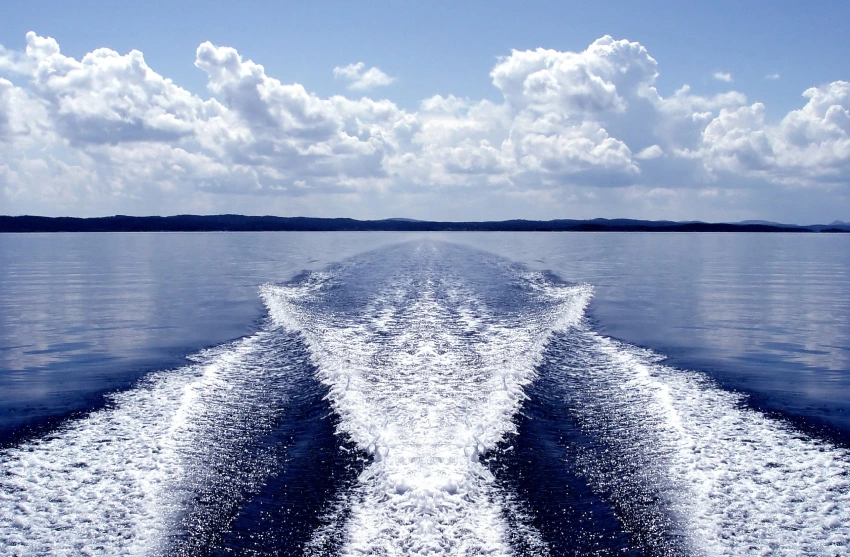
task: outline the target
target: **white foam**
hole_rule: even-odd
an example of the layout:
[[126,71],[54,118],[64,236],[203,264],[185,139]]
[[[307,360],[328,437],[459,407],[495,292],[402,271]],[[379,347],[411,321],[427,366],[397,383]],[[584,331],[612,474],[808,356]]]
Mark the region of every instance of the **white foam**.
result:
[[113,397],[110,406],[70,423],[48,436],[0,452],[0,553],[19,556],[65,555],[158,555],[168,552],[170,540],[181,531],[180,519],[191,511],[190,498],[216,478],[205,466],[225,453],[237,451],[252,438],[249,432],[260,430],[274,408],[266,396],[251,391],[268,381],[270,372],[262,364],[268,331],[200,354],[197,364],[152,374],[137,387]]
[[495,314],[463,277],[448,271],[425,244],[372,296],[355,317],[317,303],[336,283],[335,276],[313,277],[302,286],[265,286],[263,296],[276,322],[303,332],[322,381],[329,387],[331,403],[340,417],[339,430],[373,458],[352,494],[343,555],[510,555],[502,504],[491,475],[478,459],[514,430],[513,417],[524,397],[524,387],[534,378],[536,365],[551,328],[577,322],[589,298],[590,287],[556,287],[547,284],[540,275],[517,279],[547,303]]
[[[802,434],[788,425],[742,405],[742,396],[718,388],[703,375],[663,365],[654,353],[603,337],[591,331],[574,329],[564,360],[554,359],[552,369],[562,374],[566,396],[579,417],[582,428],[593,433],[606,446],[607,458],[589,454],[582,462],[586,475],[609,491],[648,491],[672,514],[673,526],[684,536],[689,553],[709,555],[845,555],[850,547],[850,455],[846,450]],[[633,463],[631,467],[615,464],[619,460]]]

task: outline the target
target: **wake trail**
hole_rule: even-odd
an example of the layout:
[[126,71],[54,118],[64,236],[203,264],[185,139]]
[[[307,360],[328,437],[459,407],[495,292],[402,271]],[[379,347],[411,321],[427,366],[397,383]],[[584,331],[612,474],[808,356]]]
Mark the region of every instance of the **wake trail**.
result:
[[743,395],[723,390],[703,374],[664,365],[657,354],[600,335],[584,324],[555,336],[545,354],[541,373],[549,376],[550,396],[555,403],[565,406],[584,438],[573,443],[569,463],[615,506],[626,530],[631,531],[637,544],[650,555],[842,555],[850,545],[850,453],[845,449],[800,432],[787,423],[746,407]]
[[111,396],[110,405],[83,418],[68,422],[50,435],[0,451],[0,546],[4,554],[20,556],[63,555],[190,555],[205,551],[228,525],[242,502],[261,487],[266,478],[282,465],[279,447],[263,445],[262,440],[276,429],[281,415],[287,410],[292,388],[308,388],[309,364],[294,335],[282,335],[279,330],[270,329],[198,354],[191,365],[151,374],[132,389]]
[[[313,273],[298,284],[266,287],[263,295],[275,321],[303,333],[322,382],[329,386],[331,404],[340,418],[339,431],[372,457],[346,504],[351,516],[343,527],[346,540],[341,555],[512,555],[505,519],[505,501],[480,457],[495,448],[514,427],[513,417],[524,399],[524,388],[536,377],[535,368],[551,331],[579,320],[589,297],[589,287],[555,284],[542,275],[519,270],[489,256],[445,244],[421,243],[411,250],[383,253],[382,258],[325,273]],[[545,544],[539,539],[535,545],[545,552]]]

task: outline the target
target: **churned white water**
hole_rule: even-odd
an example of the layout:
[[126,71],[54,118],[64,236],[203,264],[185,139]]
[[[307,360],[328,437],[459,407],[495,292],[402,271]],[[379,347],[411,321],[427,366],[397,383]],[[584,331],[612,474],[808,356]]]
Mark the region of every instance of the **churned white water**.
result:
[[136,388],[113,396],[110,406],[73,422],[46,436],[0,452],[0,554],[24,556],[65,555],[149,555],[172,554],[190,541],[175,539],[185,529],[180,521],[192,521],[196,533],[219,518],[193,511],[192,499],[215,491],[235,497],[264,474],[264,456],[260,451],[239,461],[240,473],[215,464],[230,460],[267,428],[274,413],[286,402],[274,388],[275,375],[284,376],[289,372],[284,365],[270,372],[263,363],[268,361],[270,332],[264,332],[199,354],[194,365],[151,375]]
[[372,457],[354,492],[341,555],[510,555],[504,510],[491,473],[479,462],[481,455],[494,448],[514,427],[513,418],[524,397],[524,388],[535,376],[535,368],[551,330],[578,322],[590,295],[589,287],[549,285],[540,274],[512,272],[518,296],[527,298],[515,307],[492,308],[461,272],[454,273],[434,246],[424,243],[406,264],[410,267],[391,274],[377,291],[367,293],[354,313],[338,311],[339,304],[325,305],[322,301],[340,287],[340,279],[332,273],[315,274],[298,286],[266,286],[263,293],[273,319],[304,334],[322,380],[329,386],[332,406],[342,419],[338,429]]
[[[681,536],[686,554],[701,555],[846,555],[850,546],[850,455],[847,450],[802,434],[789,425],[744,406],[742,396],[719,388],[703,375],[663,365],[660,358],[653,353],[602,336],[590,330],[575,330],[557,340],[558,348],[549,352],[548,368],[562,380],[563,398],[574,410],[583,430],[599,440],[599,447],[579,458],[579,467],[601,489],[620,499],[625,526],[637,531],[663,512],[666,541]],[[677,553],[660,548],[658,554]]]
[[[535,556],[551,554],[531,503],[492,476],[481,458],[517,431],[515,423],[532,381],[541,380],[535,392],[569,421],[543,451],[551,451],[613,509],[614,528],[623,528],[636,551],[651,555],[846,555],[850,546],[850,452],[746,406],[744,396],[720,388],[705,375],[664,365],[660,355],[597,334],[584,316],[592,287],[570,285],[483,253],[445,243],[413,242],[365,254],[324,271],[307,273],[290,283],[260,288],[270,316],[260,333],[199,353],[188,366],[153,373],[130,390],[112,396],[110,404],[40,437],[0,451],[0,554],[19,556],[64,555],[192,555],[210,552],[249,497],[286,463],[266,442],[297,403],[294,394],[314,372],[327,389],[339,434],[359,448],[354,455],[342,444],[346,466],[367,462],[352,486],[347,478],[332,486],[304,484],[331,494],[325,521],[305,547],[286,547],[270,533],[267,553],[357,556],[509,556],[520,546]],[[569,537],[568,525],[554,534]]]

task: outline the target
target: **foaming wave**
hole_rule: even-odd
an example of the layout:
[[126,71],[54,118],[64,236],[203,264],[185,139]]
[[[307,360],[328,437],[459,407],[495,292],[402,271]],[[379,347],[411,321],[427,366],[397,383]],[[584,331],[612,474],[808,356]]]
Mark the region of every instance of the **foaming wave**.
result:
[[109,407],[69,423],[51,435],[0,452],[0,546],[3,553],[21,556],[52,555],[188,555],[205,546],[227,523],[240,499],[263,480],[274,465],[272,452],[246,448],[273,427],[276,417],[286,404],[286,389],[296,371],[298,360],[279,360],[281,352],[297,340],[268,331],[198,354],[193,365],[152,374],[133,389],[113,396]]
[[[306,277],[298,284],[264,287],[263,294],[271,315],[278,323],[300,331],[306,339],[321,380],[329,387],[331,403],[341,419],[337,429],[373,458],[347,501],[344,555],[511,555],[504,497],[495,488],[492,476],[479,459],[514,430],[513,418],[524,397],[524,388],[535,376],[535,368],[552,329],[578,322],[590,295],[589,287],[558,285],[539,274],[520,272],[483,255],[448,245],[424,243],[415,247],[383,252],[357,268]],[[365,290],[357,284],[358,277],[369,285]],[[528,527],[526,538],[536,537]]]
[[787,424],[746,407],[742,396],[719,388],[703,375],[666,366],[656,354],[602,336],[586,328],[575,328],[554,340],[546,354],[545,372],[557,378],[561,397],[590,441],[580,443],[575,454],[577,467],[600,491],[608,494],[623,522],[643,548],[654,555],[841,555],[850,547],[850,455],[847,450],[802,434]]

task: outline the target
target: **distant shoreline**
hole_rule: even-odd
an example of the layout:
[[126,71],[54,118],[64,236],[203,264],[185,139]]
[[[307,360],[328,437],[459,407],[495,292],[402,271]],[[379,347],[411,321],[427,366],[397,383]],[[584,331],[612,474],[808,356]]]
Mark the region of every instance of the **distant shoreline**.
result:
[[417,232],[442,231],[543,232],[605,232],[609,231],[628,232],[794,232],[807,233],[834,232],[841,233],[850,232],[850,224],[815,225],[801,226],[776,223],[710,223],[694,221],[680,222],[625,219],[555,220],[541,221],[531,220],[479,221],[457,222],[423,221],[408,219],[362,220],[344,218],[283,217],[267,216],[219,215],[203,215],[149,216],[139,217],[118,215],[107,217],[82,218],[72,217],[11,216],[0,216],[0,233],[67,232],[205,232],[228,231],[373,231]]

